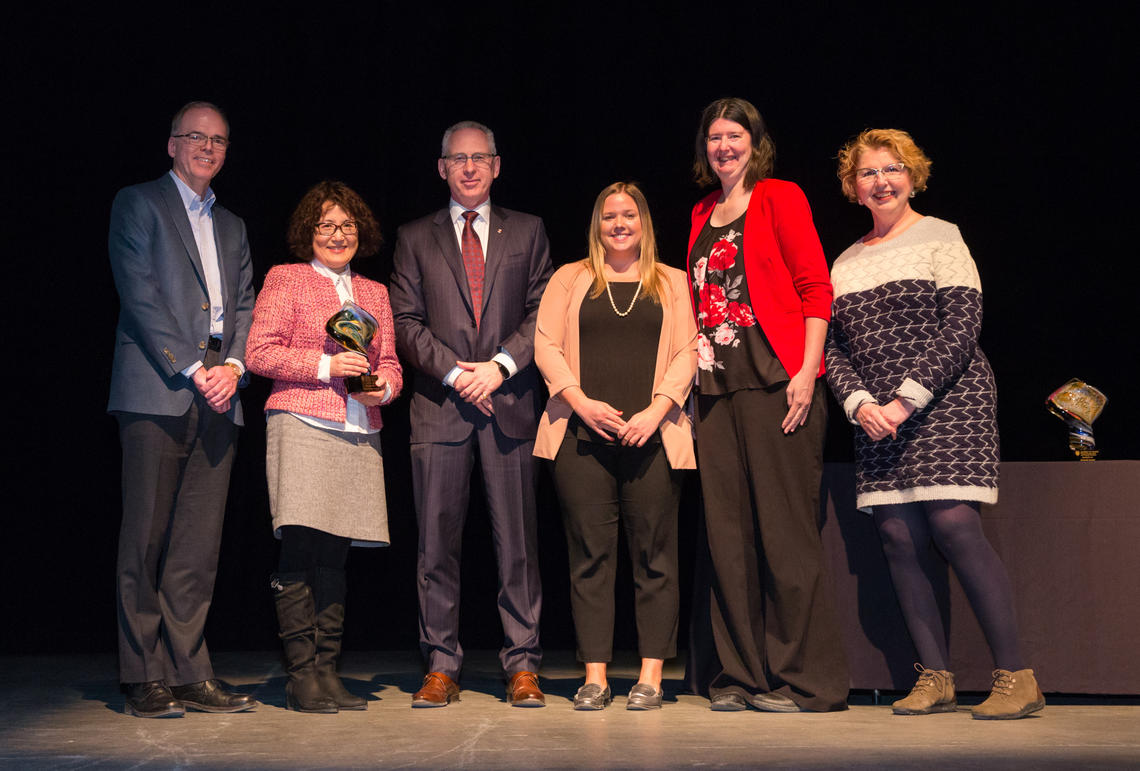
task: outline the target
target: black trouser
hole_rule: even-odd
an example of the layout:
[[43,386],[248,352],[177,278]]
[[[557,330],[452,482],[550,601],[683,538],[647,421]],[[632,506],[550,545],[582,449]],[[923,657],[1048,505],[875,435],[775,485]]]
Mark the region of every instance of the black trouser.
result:
[[675,657],[679,607],[677,552],[677,515],[682,476],[670,468],[663,447],[658,443],[635,448],[580,441],[567,435],[553,464],[554,478],[562,509],[570,556],[571,605],[578,643],[578,659],[585,662],[607,662],[611,661],[614,624],[614,588],[619,522],[624,527],[633,567],[639,654],[644,658],[666,659]]
[[754,693],[778,691],[796,701],[801,708],[820,711],[845,708],[849,680],[838,622],[832,603],[819,532],[819,494],[822,465],[822,446],[827,414],[823,385],[817,381],[807,424],[788,435],[779,426],[788,409],[784,388],[741,390],[721,396],[700,396],[697,441],[709,551],[713,569],[713,585],[710,599],[712,632],[721,669],[709,686],[710,697],[732,690]]
[[123,456],[122,482],[123,514],[118,545],[117,594],[120,681],[125,682],[164,680],[170,685],[183,685],[214,677],[204,636],[204,627],[213,592],[228,486],[238,428],[224,415],[215,413],[200,394],[196,394],[189,410],[182,416],[169,416],[117,413]]

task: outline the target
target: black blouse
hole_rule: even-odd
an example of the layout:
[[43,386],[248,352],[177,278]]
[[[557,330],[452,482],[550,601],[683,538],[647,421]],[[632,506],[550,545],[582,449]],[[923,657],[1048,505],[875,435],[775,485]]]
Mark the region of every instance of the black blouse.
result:
[[[622,412],[622,419],[628,419],[651,403],[657,351],[663,318],[662,306],[646,296],[642,289],[627,316],[618,316],[604,290],[596,299],[588,295],[583,299],[579,316],[579,363],[581,388],[589,398],[605,402]],[[625,312],[633,300],[637,282],[611,282],[609,287],[618,310]],[[568,427],[578,439],[607,444],[605,439],[589,430],[575,413],[571,419]],[[656,432],[649,441],[660,442]]]

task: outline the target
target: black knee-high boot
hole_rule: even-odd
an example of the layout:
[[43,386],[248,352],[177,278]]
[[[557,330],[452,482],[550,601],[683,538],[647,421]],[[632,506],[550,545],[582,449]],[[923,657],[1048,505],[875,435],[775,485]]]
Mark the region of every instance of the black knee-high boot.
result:
[[317,646],[317,627],[313,591],[307,582],[305,573],[276,573],[271,578],[271,587],[274,597],[279,626],[279,636],[283,643],[286,672],[289,678],[286,688],[287,707],[295,711],[319,713],[336,713],[338,709],[336,701],[324,693],[316,669]]
[[341,710],[363,710],[367,708],[367,700],[347,691],[336,672],[341,652],[345,610],[346,579],[344,570],[320,567],[316,569],[315,578],[317,637],[315,670],[323,693],[331,698]]

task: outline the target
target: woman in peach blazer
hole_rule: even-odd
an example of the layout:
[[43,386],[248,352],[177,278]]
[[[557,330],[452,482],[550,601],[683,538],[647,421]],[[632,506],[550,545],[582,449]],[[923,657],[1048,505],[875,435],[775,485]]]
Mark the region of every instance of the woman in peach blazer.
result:
[[551,460],[570,551],[571,603],[578,643],[578,658],[585,663],[586,681],[574,698],[575,710],[601,710],[613,700],[605,673],[612,654],[614,615],[614,580],[619,521],[626,531],[635,578],[635,610],[642,663],[640,678],[627,697],[627,709],[652,709],[662,706],[661,673],[664,659],[675,656],[679,600],[677,577],[677,517],[681,469],[696,468],[689,418],[683,410],[696,370],[696,332],[684,272],[658,264],[651,219],[643,193],[632,183],[615,183],[602,190],[596,201],[589,231],[587,259],[559,268],[549,282],[539,308],[535,336],[535,359],[551,394],[539,427],[534,454]]

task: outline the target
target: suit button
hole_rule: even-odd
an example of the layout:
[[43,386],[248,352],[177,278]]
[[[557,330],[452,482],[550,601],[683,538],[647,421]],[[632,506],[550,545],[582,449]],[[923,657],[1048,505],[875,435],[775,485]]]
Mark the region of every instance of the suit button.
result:
[[204,302],[200,308],[204,311],[208,311],[210,307],[209,303],[208,302]]
[[199,350],[204,350],[207,348],[207,344],[205,341],[201,341],[198,346]]

